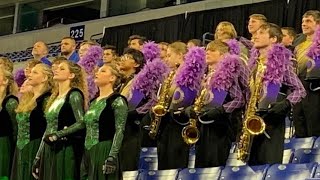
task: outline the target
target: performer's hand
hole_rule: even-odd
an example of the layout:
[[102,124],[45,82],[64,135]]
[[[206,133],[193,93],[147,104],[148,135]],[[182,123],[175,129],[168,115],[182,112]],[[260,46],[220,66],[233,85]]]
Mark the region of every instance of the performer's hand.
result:
[[224,107],[214,107],[216,108],[212,108],[206,112],[202,115],[200,117],[201,121],[205,122],[218,121],[222,118],[221,117],[225,112],[223,108]]
[[57,135],[54,133],[50,134],[45,135],[45,136],[43,140],[49,145],[53,145],[55,141],[59,140],[58,139]]
[[40,157],[36,157],[33,162],[32,169],[32,174],[35,179],[39,179],[39,173],[40,161]]
[[116,159],[113,157],[109,156],[105,161],[105,162],[102,169],[104,174],[111,174],[115,172],[116,170]]
[[188,107],[185,109],[184,109],[183,113],[190,118],[197,118],[196,112],[194,110],[194,106],[190,106]]
[[291,104],[288,99],[285,99],[285,100],[278,102],[272,103],[270,109],[269,108],[268,113],[272,114],[281,115],[286,115],[289,111],[291,107]]

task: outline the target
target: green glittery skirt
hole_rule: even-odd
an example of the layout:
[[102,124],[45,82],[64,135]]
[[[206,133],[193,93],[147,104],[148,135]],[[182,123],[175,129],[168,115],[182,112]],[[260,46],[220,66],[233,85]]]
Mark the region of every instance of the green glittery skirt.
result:
[[33,176],[32,175],[32,166],[41,141],[41,138],[33,140],[24,146],[22,150],[16,147],[15,154],[13,159],[13,163],[11,175],[11,180],[34,180]]
[[110,141],[104,141],[100,142],[89,149],[86,149],[82,160],[81,167],[81,180],[116,180],[120,179],[119,163],[117,163],[117,169],[115,173],[107,176],[102,173],[102,167],[104,163],[104,162],[108,156],[112,145],[112,141],[108,140]]

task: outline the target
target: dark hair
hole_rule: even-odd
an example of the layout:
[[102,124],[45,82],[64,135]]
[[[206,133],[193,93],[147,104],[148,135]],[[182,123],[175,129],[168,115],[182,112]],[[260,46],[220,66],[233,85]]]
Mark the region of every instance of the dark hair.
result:
[[269,36],[272,37],[276,37],[277,39],[276,43],[277,42],[278,43],[282,42],[283,35],[280,27],[277,25],[273,23],[267,23],[262,25],[261,25],[260,29],[267,30],[268,30]]
[[136,75],[143,67],[145,63],[145,61],[143,53],[135,49],[129,48],[128,49],[127,48],[123,54],[131,55],[133,59],[134,59],[137,64],[139,64],[139,67],[136,68],[136,73],[135,71]]
[[201,46],[201,40],[197,39],[192,39],[187,42],[188,43],[192,43],[196,46]]
[[103,48],[103,50],[107,50],[110,49],[112,54],[115,56],[119,55],[117,54],[116,47],[112,45],[105,45]]
[[312,16],[318,25],[320,22],[320,11],[316,10],[310,10],[306,12],[305,12],[303,16],[303,18],[310,16]]
[[136,39],[140,40],[138,41],[139,45],[143,45],[144,43],[147,39],[145,37],[138,35],[131,35],[129,38],[128,42],[128,46],[132,40]]
[[296,38],[296,32],[294,28],[290,27],[282,27],[281,30],[286,30],[288,33],[288,35],[294,38]]

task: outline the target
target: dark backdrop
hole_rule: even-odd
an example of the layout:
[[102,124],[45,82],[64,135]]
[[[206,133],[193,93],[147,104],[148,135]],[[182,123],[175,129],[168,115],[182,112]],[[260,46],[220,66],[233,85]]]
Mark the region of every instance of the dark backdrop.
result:
[[102,41],[102,45],[108,44],[115,45],[121,54],[123,49],[127,46],[127,40],[130,35],[136,34],[144,36],[148,39],[153,40],[157,42],[164,41],[169,43],[178,40],[186,42],[187,40],[195,38],[201,39],[203,34],[206,32],[212,32],[218,23],[222,21],[228,21],[233,23],[239,35],[248,37],[247,27],[247,23],[249,15],[256,13],[264,14],[268,19],[269,22],[275,23],[281,26],[287,26],[294,27],[299,33],[301,30],[301,19],[304,12],[311,9],[315,9],[320,10],[320,0],[290,0],[290,4],[287,4],[287,0],[272,0],[272,1],[254,4],[238,6],[192,13],[178,15],[171,17],[149,21],[127,25],[109,28],[106,29],[105,34]]

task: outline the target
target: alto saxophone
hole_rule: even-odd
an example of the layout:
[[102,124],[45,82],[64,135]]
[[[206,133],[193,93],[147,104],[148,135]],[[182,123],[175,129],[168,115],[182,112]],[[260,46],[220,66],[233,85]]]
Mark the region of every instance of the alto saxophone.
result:
[[189,125],[184,127],[182,131],[182,137],[185,143],[189,145],[193,145],[194,144],[199,140],[200,134],[200,133],[197,127],[197,120],[201,112],[201,110],[204,104],[204,102],[206,95],[206,88],[203,88],[200,93],[198,97],[196,98],[193,109],[196,115],[196,117],[190,117],[189,121]]
[[[158,134],[162,117],[168,112],[170,97],[169,91],[170,91],[171,86],[176,70],[177,69],[175,69],[171,71],[168,76],[164,82],[162,87],[161,88],[160,94],[159,96],[158,103],[153,107],[152,108],[152,112],[153,112],[155,117],[151,121],[149,133],[149,135],[152,139],[156,139],[156,138]],[[179,65],[178,64],[176,68],[178,68]]]
[[[260,94],[263,87],[263,85],[262,76],[257,77],[255,81],[251,78],[252,85],[254,86],[254,90],[250,97],[248,104],[247,110],[245,113],[245,118],[243,123],[242,134],[240,137],[240,141],[239,145],[237,149],[237,159],[246,162],[249,160],[253,138],[254,136],[259,135],[265,132],[265,128],[266,126],[264,121],[260,116],[256,115],[257,109],[257,104],[260,98]],[[262,68],[260,72],[262,74],[264,73],[264,68]],[[258,72],[260,68],[258,66]]]

